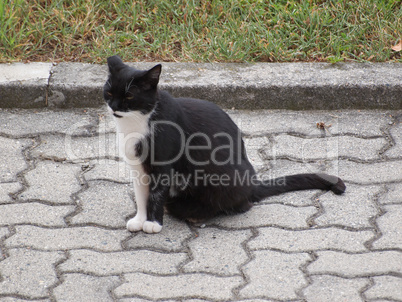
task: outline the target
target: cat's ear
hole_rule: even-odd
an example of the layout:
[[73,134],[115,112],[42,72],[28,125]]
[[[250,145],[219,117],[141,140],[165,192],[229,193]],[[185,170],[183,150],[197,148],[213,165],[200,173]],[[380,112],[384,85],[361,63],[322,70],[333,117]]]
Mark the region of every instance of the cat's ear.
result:
[[162,65],[160,64],[158,64],[146,72],[147,73],[143,76],[143,80],[144,88],[147,89],[156,88],[157,84],[159,83],[159,79],[161,72]]
[[107,58],[107,62],[109,70],[110,73],[113,74],[117,72],[123,67],[124,67],[124,63],[123,62],[119,56],[115,55]]

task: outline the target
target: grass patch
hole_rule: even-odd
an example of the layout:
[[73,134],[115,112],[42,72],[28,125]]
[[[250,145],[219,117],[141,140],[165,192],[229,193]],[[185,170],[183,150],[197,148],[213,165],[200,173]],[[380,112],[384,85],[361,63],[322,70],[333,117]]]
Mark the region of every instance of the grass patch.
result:
[[400,53],[390,49],[402,39],[402,0],[364,0],[358,1],[330,0],[326,1],[306,0],[297,1],[207,0],[134,1],[124,0],[109,1],[97,0],[1,0],[0,5],[0,62],[23,61],[75,61],[97,63],[104,63],[107,56],[118,53],[127,61],[179,61],[202,62],[288,62],[301,61],[336,62],[341,61],[402,62]]

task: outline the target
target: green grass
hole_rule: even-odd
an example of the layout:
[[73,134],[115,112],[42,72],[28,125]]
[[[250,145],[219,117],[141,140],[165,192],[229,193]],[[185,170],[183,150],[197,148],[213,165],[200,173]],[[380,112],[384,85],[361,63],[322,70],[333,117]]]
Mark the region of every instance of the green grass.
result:
[[342,0],[315,1],[209,0],[132,1],[74,0],[67,1],[53,0],[0,0],[0,62],[23,61],[74,61],[103,63],[108,55],[119,54],[127,61],[179,61],[202,62],[289,62],[300,61],[333,62],[343,61],[402,62],[400,53],[390,49],[402,39],[402,0],[383,1],[379,0],[346,1]]

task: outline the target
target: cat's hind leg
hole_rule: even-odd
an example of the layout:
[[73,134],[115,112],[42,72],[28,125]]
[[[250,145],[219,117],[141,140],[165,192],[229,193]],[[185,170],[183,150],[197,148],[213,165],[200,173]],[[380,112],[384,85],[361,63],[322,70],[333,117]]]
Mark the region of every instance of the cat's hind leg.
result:
[[157,184],[152,183],[147,205],[147,221],[144,222],[143,227],[143,231],[147,233],[157,233],[162,230],[164,210],[164,204],[167,197],[168,192],[168,188],[164,186]]

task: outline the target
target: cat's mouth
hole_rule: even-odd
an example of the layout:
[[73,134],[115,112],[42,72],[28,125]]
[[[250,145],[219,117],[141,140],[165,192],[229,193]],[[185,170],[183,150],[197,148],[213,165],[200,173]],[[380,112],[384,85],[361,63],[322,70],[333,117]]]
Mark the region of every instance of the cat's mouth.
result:
[[122,118],[124,116],[121,116],[115,113],[113,113],[113,117],[114,116],[118,118]]

